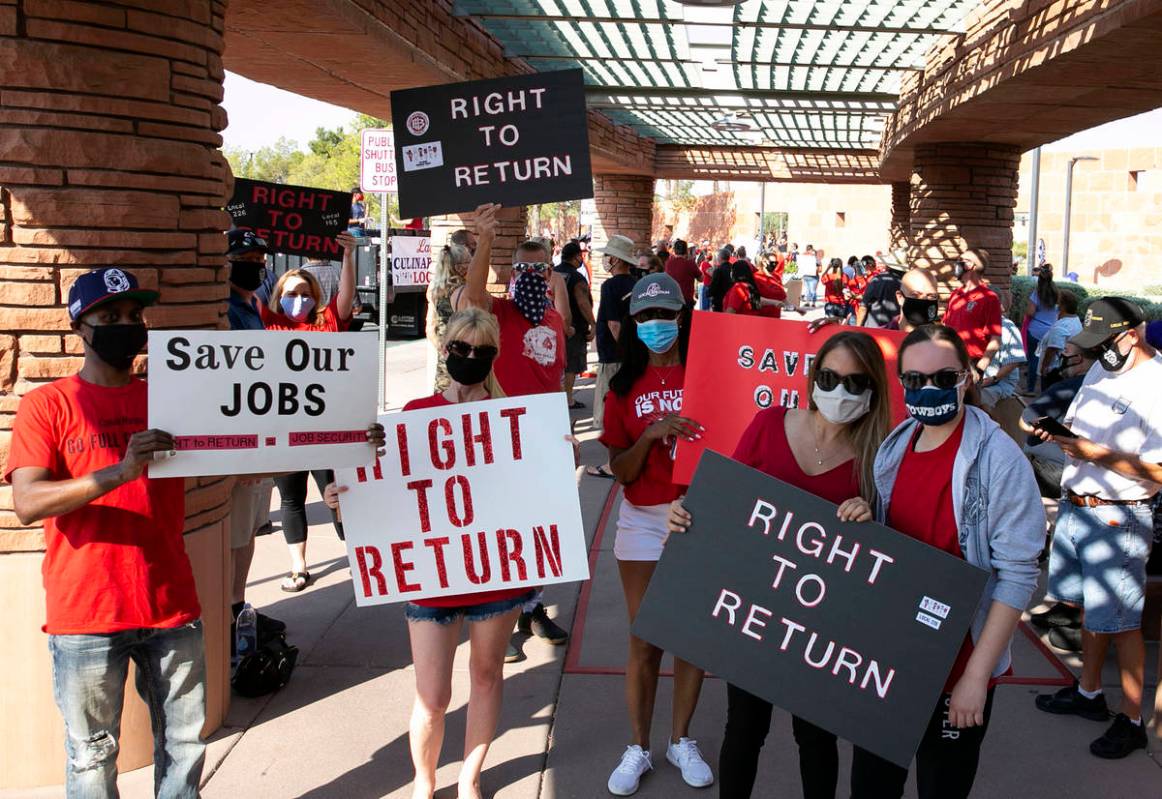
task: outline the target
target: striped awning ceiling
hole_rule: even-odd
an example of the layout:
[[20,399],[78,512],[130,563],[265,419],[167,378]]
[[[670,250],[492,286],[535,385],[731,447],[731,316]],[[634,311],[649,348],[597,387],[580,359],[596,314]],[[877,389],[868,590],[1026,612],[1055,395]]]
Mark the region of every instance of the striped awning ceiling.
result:
[[524,59],[538,71],[583,68],[591,107],[665,144],[763,146],[786,148],[866,149],[878,147],[884,116],[895,109],[902,73],[919,68],[926,50],[944,33],[959,31],[964,17],[980,0],[744,0],[736,3],[704,0],[455,0],[456,13],[474,17],[505,46],[507,55]]

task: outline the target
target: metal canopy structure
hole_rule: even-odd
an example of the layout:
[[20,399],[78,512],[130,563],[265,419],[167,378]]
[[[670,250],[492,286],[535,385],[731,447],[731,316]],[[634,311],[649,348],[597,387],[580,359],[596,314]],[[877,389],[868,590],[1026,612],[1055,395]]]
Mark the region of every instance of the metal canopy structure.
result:
[[523,59],[538,71],[581,68],[585,75],[590,106],[662,144],[860,150],[878,147],[885,117],[895,110],[902,73],[920,68],[924,54],[940,35],[957,31],[977,0],[705,0],[455,0],[455,14],[472,16],[506,47],[506,55]]

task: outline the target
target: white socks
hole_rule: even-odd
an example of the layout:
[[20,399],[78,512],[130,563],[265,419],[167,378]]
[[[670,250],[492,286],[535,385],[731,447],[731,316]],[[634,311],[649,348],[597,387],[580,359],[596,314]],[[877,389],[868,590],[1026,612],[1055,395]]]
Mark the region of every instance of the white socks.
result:
[[1095,691],[1091,692],[1086,690],[1079,685],[1078,688],[1078,693],[1084,697],[1084,698],[1092,700],[1099,696],[1103,693],[1102,689],[1100,688]]

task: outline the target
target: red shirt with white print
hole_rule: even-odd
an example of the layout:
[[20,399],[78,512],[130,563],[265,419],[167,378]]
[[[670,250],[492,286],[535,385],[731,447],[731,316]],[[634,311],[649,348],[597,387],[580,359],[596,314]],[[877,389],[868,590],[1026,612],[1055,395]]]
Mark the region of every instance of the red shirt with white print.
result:
[[534,327],[520,312],[512,299],[492,298],[491,311],[497,318],[500,330],[500,351],[492,369],[506,396],[521,396],[560,391],[565,367],[565,340],[563,319],[551,306],[547,307],[540,325]]
[[[677,365],[666,367],[647,366],[647,371],[634,384],[630,392],[624,397],[610,390],[605,399],[604,428],[600,441],[608,448],[622,450],[629,449],[639,440],[649,425],[669,414],[682,414],[685,366]],[[672,502],[683,493],[684,487],[673,482],[672,477],[674,440],[655,442],[651,448],[642,471],[638,478],[625,487],[625,498],[636,506],[649,506]]]

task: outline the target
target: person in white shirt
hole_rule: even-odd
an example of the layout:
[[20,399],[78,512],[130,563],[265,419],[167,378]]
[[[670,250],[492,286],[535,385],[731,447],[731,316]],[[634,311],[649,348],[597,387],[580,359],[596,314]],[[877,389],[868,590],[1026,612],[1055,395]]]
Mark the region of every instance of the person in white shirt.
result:
[[1053,383],[1049,374],[1059,366],[1061,353],[1067,341],[1082,332],[1082,324],[1077,315],[1078,309],[1078,297],[1070,291],[1061,291],[1058,300],[1058,318],[1039,342],[1036,354],[1038,359],[1037,363],[1043,391]]
[[1094,354],[1097,364],[1089,370],[1063,421],[1070,435],[1055,434],[1044,426],[1036,428],[1039,439],[1058,443],[1068,458],[1062,477],[1063,492],[1053,540],[1048,579],[1048,597],[1083,609],[1082,672],[1079,683],[1036,699],[1037,708],[1050,713],[1078,715],[1096,721],[1108,720],[1108,709],[1102,691],[1101,671],[1111,642],[1115,644],[1122,691],[1121,710],[1105,733],[1089,745],[1092,755],[1109,759],[1121,758],[1147,745],[1140,712],[1145,656],[1141,625],[1147,562],[1154,537],[1151,505],[1162,484],[1162,403],[1157,400],[1162,381],[1162,356],[1146,342],[1144,318],[1140,307],[1123,298],[1108,297],[1095,301],[1086,312],[1084,329],[1070,341]]

